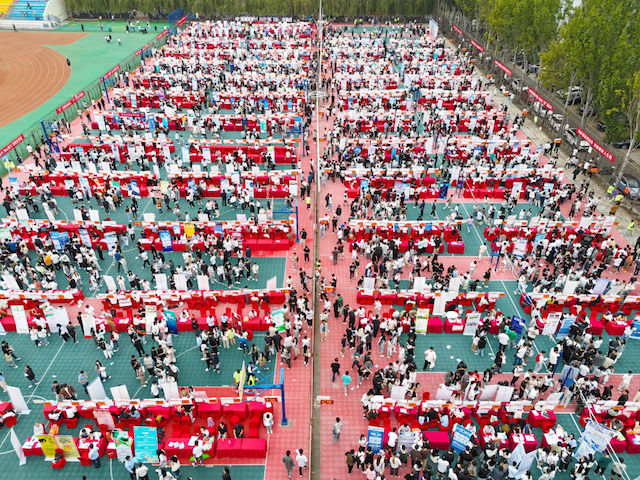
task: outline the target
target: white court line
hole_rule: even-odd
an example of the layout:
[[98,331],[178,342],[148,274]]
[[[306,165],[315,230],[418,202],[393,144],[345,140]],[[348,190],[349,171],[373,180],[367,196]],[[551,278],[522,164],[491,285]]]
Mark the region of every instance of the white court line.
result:
[[31,393],[31,394],[28,399],[27,402],[31,401],[32,398],[42,382],[43,382],[49,370],[53,364],[55,360],[65,344],[64,342],[63,342],[58,349],[56,353],[51,360],[47,368],[43,374],[42,375],[40,380]]
[[[514,301],[503,280],[500,281],[507,296],[512,304],[516,313],[519,313],[518,308]],[[473,225],[473,229],[481,243],[484,243],[484,241],[480,234],[474,220]],[[465,211],[468,218],[469,214],[464,202],[460,202]],[[541,353],[533,340],[532,344],[537,353]],[[545,363],[543,366],[547,372],[549,372]],[[497,261],[499,265],[499,258]],[[488,343],[491,348],[490,342]],[[492,352],[494,350],[491,347]]]

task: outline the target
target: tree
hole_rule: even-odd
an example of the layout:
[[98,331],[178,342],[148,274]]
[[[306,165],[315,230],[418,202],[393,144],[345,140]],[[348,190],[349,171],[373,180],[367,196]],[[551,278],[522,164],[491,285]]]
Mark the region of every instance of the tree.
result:
[[[601,85],[603,68],[614,49],[631,10],[627,0],[584,0],[567,22],[560,27],[559,40],[551,44],[548,51],[541,55],[545,72],[541,77],[541,81],[548,87],[551,79],[560,78],[567,80],[567,72],[575,73],[576,80],[583,88],[582,100],[585,106],[582,120],[583,124],[586,116],[592,105]],[[554,61],[561,57],[565,59],[566,65],[560,65]]]
[[617,179],[619,180],[623,173],[629,160],[631,153],[637,145],[638,137],[640,134],[640,70],[638,70],[628,79],[624,88],[616,92],[620,99],[620,106],[618,110],[624,115],[629,126],[628,128],[629,132],[630,144],[622,164],[617,173]]

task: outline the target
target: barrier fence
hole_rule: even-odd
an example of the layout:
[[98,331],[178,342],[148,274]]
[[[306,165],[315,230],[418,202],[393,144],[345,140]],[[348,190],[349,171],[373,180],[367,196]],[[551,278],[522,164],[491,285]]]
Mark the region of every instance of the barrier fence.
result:
[[[48,126],[57,121],[58,125],[61,120],[70,123],[83,113],[83,101],[90,105],[104,95],[105,83],[107,88],[115,85],[118,74],[132,71],[139,67],[146,55],[146,51],[155,47],[160,47],[168,41],[168,35],[159,34],[156,38],[108,71],[110,73],[117,67],[117,71],[103,80],[103,76],[99,77],[88,84],[75,95],[70,98],[69,105],[62,104],[48,113],[17,137],[16,142],[22,137],[24,139],[7,152],[2,152],[4,145],[0,146],[0,176],[4,176],[11,169],[10,161],[15,165],[18,154],[24,160],[28,155],[27,146],[31,145],[35,149],[46,142],[45,133],[42,127],[42,121]],[[15,139],[8,139],[9,145]],[[62,106],[68,107],[61,111]],[[70,102],[77,98],[77,102]]]

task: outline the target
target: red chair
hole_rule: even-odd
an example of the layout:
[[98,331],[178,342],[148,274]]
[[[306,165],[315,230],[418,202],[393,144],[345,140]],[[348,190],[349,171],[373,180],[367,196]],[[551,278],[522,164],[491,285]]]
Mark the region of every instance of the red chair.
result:
[[59,455],[61,457],[57,460],[53,459],[55,460],[51,463],[52,469],[61,469],[67,464],[66,460],[63,455],[63,451],[60,448],[56,449],[55,453]]

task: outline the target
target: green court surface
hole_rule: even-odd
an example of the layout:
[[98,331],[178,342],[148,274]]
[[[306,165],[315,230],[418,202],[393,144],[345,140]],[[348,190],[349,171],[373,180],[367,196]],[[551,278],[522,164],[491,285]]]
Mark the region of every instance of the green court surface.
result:
[[[0,144],[4,145],[20,134],[26,131],[74,95],[87,88],[112,68],[125,60],[144,45],[154,40],[157,34],[153,29],[145,35],[137,32],[126,35],[123,22],[123,27],[112,32],[113,42],[109,44],[105,42],[104,35],[108,32],[87,32],[86,36],[69,45],[52,45],[48,47],[71,60],[71,74],[66,84],[45,103],[5,127],[0,128]],[[69,25],[59,27],[59,31],[79,32],[80,28],[76,29]],[[123,46],[118,46],[117,41],[120,37]],[[165,26],[158,24],[158,32]]]
[[[21,359],[16,369],[9,367],[4,361],[1,369],[9,385],[19,386],[32,412],[27,416],[20,416],[14,428],[21,442],[32,435],[34,423],[43,421],[41,400],[54,398],[50,389],[54,380],[72,385],[75,389],[79,400],[88,399],[81,385],[77,384],[77,376],[82,369],[93,379],[96,375],[94,370],[95,360],[100,360],[107,368],[107,372],[111,377],[103,384],[108,395],[110,387],[126,385],[131,398],[151,398],[149,376],[143,389],[130,366],[131,355],[137,354],[126,334],[121,335],[119,351],[107,360],[91,339],[80,338],[82,332],[78,328],[79,344],[65,343],[56,335],[52,335],[48,346],[36,347],[27,335],[9,334],[3,336],[15,349]],[[228,349],[220,348],[221,373],[205,372],[205,364],[201,361],[194,334],[190,332],[173,335],[173,341],[176,351],[179,385],[184,386],[233,386],[233,372],[241,367],[243,362],[251,362],[251,356],[232,346]],[[50,465],[40,457],[28,457],[27,466],[15,469],[16,459],[6,436],[8,432],[4,429],[0,437],[0,466],[12,467],[12,478],[52,478],[55,474]],[[104,457],[101,469],[97,470],[69,462],[64,468],[64,478],[80,478],[84,474],[90,479],[108,478],[121,479],[130,478],[118,460],[113,460],[111,472],[108,459]],[[262,465],[231,466],[232,478],[252,480],[264,477],[264,469]],[[183,467],[183,478],[191,476],[195,479],[220,478],[222,467],[206,468]],[[28,388],[28,383],[23,374],[24,365],[31,365],[41,383],[33,389]],[[262,350],[264,346],[264,334],[257,334],[249,345],[254,343]],[[273,357],[263,370],[265,375],[273,375],[275,361]],[[77,430],[86,424],[89,420],[78,423],[78,429],[71,430],[61,427],[61,433],[77,434]],[[150,337],[144,347],[147,354],[155,343]],[[0,401],[8,401],[8,394],[0,392]],[[156,478],[155,472],[150,472],[150,478]]]

